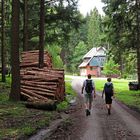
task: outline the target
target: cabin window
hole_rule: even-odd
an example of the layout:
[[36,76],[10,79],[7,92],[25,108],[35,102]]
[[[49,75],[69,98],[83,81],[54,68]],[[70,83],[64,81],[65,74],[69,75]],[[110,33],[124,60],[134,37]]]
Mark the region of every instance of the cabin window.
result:
[[94,67],[90,67],[90,70],[96,70],[96,68]]
[[85,73],[86,71],[86,69],[85,68],[81,68],[81,73]]

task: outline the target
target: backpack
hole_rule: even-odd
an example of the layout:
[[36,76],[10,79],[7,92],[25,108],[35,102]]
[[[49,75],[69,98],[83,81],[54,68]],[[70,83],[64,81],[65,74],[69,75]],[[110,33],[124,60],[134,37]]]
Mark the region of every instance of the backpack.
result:
[[87,78],[86,82],[85,91],[88,93],[92,93],[93,89],[92,80],[88,80]]
[[113,84],[111,83],[112,84],[108,84],[106,83],[104,88],[105,92],[105,94],[112,96],[113,96]]

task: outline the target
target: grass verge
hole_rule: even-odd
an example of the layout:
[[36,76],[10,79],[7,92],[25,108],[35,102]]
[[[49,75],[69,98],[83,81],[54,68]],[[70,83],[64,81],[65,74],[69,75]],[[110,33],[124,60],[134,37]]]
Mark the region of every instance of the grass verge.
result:
[[69,106],[70,101],[76,96],[76,95],[75,91],[72,89],[71,82],[72,79],[70,78],[65,78],[65,89],[66,87],[65,91],[66,97],[64,101],[57,105],[57,110],[60,111],[66,110]]
[[27,139],[27,137],[33,134],[41,128],[43,128],[49,125],[50,121],[55,119],[55,117],[54,116],[58,113],[54,111],[53,112],[43,111],[44,110],[30,109],[26,108],[22,102],[13,102],[9,101],[10,83],[8,79],[7,83],[0,83],[0,138],[1,140],[6,139],[20,139],[22,136],[22,139]]
[[[137,109],[140,111],[140,90],[136,91],[130,91],[128,85],[129,81],[128,80],[120,79],[112,79],[112,81],[114,85],[115,95],[117,99],[130,107]],[[95,84],[97,92],[98,91],[102,91],[105,83],[106,81],[107,80],[94,79]]]
[[[21,139],[26,139],[31,135],[38,131],[38,130],[47,126],[49,126],[50,122],[58,118],[59,115],[57,111],[52,111],[54,112],[39,110],[35,109],[31,109],[25,108],[24,104],[21,102],[13,102],[9,101],[10,83],[10,78],[9,78],[6,83],[0,83],[0,140],[7,139],[18,139],[23,138]],[[66,81],[66,97],[65,101],[64,101],[57,106],[58,108],[58,110],[64,110],[68,108],[69,104],[70,96],[71,98],[76,95],[73,90],[71,86],[70,79],[68,79],[67,83]],[[69,99],[67,96],[67,95],[69,95]]]

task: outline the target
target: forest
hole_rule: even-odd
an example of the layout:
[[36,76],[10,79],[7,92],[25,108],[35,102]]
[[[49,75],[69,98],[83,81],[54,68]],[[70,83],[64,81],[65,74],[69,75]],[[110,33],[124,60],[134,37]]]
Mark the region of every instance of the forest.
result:
[[[139,134],[140,90],[140,66],[140,0],[101,0],[104,4],[103,10],[105,15],[101,15],[96,7],[91,10],[87,15],[83,15],[78,8],[78,0],[0,0],[0,140],[7,140],[29,139],[37,135],[42,137],[43,132],[48,138],[51,134],[50,140],[58,138],[65,139],[76,139],[83,139],[88,136],[92,139],[93,137],[98,140],[102,138],[109,139],[139,139]],[[82,94],[76,94],[81,92],[82,83],[85,77],[80,76],[80,71],[79,66],[83,61],[83,56],[93,48],[98,48],[100,47],[105,48],[107,58],[103,68],[104,77],[91,77],[95,84],[97,98],[93,100],[93,110],[88,120],[85,111],[84,102]],[[107,77],[116,74],[119,76],[111,79],[114,86],[115,97],[113,101],[111,116],[107,116],[106,108],[104,98],[101,98],[102,91]],[[137,82],[138,90],[131,90],[129,84]],[[50,134],[52,126],[56,126],[52,131]],[[77,137],[79,133],[82,134]],[[33,138],[38,140],[40,138]],[[95,137],[99,134],[98,138]]]
[[[52,57],[53,61],[53,66],[56,68],[64,68],[66,73],[76,74],[80,73],[78,67],[82,60],[83,55],[91,49],[90,48],[104,46],[107,50],[107,62],[105,66],[107,69],[108,65],[116,67],[116,64],[119,68],[120,77],[125,78],[138,79],[139,85],[140,87],[140,15],[140,2],[137,0],[126,0],[128,1],[116,0],[113,1],[109,0],[101,0],[105,4],[104,9],[105,15],[100,15],[97,9],[95,8],[92,10],[85,16],[82,15],[78,9],[78,0],[36,0],[32,1],[24,0],[1,0],[0,15],[1,20],[0,24],[1,34],[0,32],[1,46],[1,81],[6,83],[6,74],[10,72],[11,74],[11,87],[10,98],[13,100],[19,100],[20,86],[20,67],[21,53],[24,51],[35,50],[39,50],[39,68],[43,67],[44,50],[48,50]],[[105,71],[107,75],[107,70]]]

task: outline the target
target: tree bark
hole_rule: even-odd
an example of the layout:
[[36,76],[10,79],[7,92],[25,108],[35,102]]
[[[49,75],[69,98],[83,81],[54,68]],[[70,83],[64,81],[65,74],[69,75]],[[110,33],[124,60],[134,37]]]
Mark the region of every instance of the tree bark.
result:
[[28,49],[28,0],[24,0],[24,18],[23,16],[24,20],[23,33],[24,31],[23,40],[23,51],[27,51]]
[[45,4],[44,6],[45,0],[40,0],[40,28],[39,43],[39,68],[43,68],[44,66],[44,29],[45,15],[45,10],[44,12]]
[[12,77],[11,89],[10,96],[9,95],[10,99],[10,100],[19,101],[20,99],[20,67],[19,63],[20,65],[19,56],[19,13],[20,11],[19,0],[12,0],[12,38],[11,55],[11,67],[12,65],[11,69]]
[[[137,48],[137,70],[138,78],[139,88],[140,90],[140,48]],[[139,47],[140,47],[140,46],[139,45]]]
[[5,24],[4,23],[5,19],[4,14],[5,14],[4,7],[4,0],[2,0],[1,3],[1,17],[2,15],[1,24],[1,56],[2,70],[2,82],[6,82],[6,71],[5,58],[6,58],[5,55],[5,28],[4,30],[5,26],[4,28]]
[[139,86],[138,84],[140,90],[140,1],[138,0],[136,0],[136,5],[137,15],[136,19],[137,23],[137,39],[136,43],[137,41],[136,46],[137,44],[136,48],[137,46],[137,68],[138,82]]

